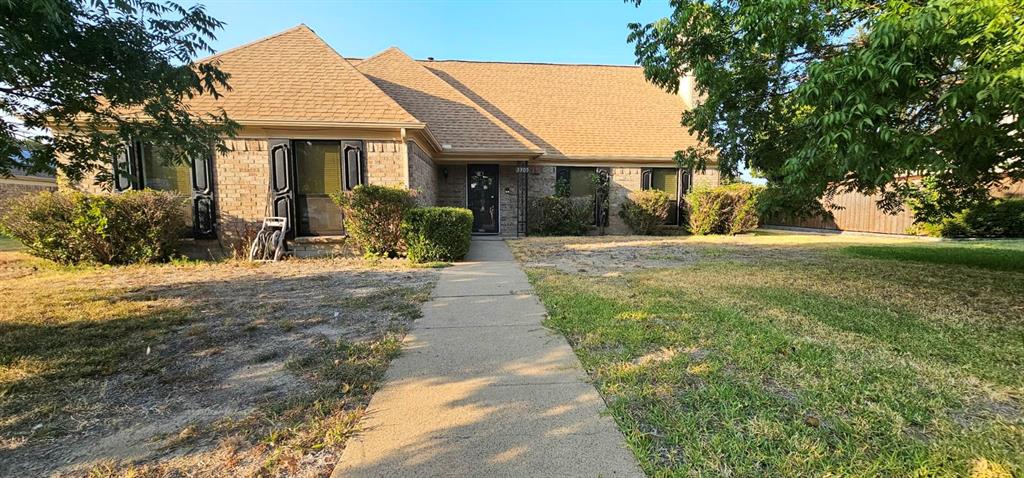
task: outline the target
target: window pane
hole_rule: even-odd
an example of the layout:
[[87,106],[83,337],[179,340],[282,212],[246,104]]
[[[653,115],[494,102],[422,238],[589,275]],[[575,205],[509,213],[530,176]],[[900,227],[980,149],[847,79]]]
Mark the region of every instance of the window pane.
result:
[[341,143],[336,141],[296,141],[294,150],[296,167],[296,194],[298,230],[301,235],[335,235],[344,233],[341,210],[328,195],[342,191]]
[[297,194],[328,194],[341,192],[341,168],[339,143],[335,142],[311,141],[296,142],[295,152],[297,169]]
[[569,183],[570,197],[593,197],[596,191],[596,187],[593,181],[593,177],[596,172],[595,168],[571,168]]
[[187,164],[164,164],[160,154],[160,148],[147,144],[143,148],[142,162],[143,172],[143,182],[145,187],[151,189],[177,192],[186,196],[191,196],[191,167]]
[[671,199],[677,199],[677,186],[678,170],[665,168],[652,169],[651,176],[651,189],[660,190],[668,194]]

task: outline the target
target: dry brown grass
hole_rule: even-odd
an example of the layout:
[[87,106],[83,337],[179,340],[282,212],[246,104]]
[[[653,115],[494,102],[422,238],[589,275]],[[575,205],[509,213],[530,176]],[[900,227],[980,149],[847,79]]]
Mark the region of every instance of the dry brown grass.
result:
[[56,474],[114,476],[162,476],[180,473],[190,476],[317,475],[329,472],[398,345],[409,321],[416,317],[436,274],[428,269],[412,269],[395,260],[369,264],[357,259],[297,260],[263,265],[236,261],[216,263],[187,262],[158,266],[64,268],[15,252],[0,252],[0,293],[6,301],[0,321],[0,469],[19,477]]

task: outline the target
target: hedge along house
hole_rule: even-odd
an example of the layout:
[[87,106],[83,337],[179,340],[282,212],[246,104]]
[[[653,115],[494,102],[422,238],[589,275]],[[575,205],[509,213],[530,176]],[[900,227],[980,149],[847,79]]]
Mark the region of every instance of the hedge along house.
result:
[[[345,59],[303,24],[294,28],[211,57],[229,74],[232,88],[219,99],[196,97],[189,105],[197,113],[223,110],[242,127],[237,137],[225,140],[228,152],[180,166],[158,164],[152,151],[159,145],[131,145],[117,161],[132,177],[119,177],[115,189],[146,187],[178,191],[193,198],[192,216],[197,236],[240,237],[254,230],[265,215],[288,216],[298,253],[312,252],[311,244],[328,244],[345,233],[340,212],[328,196],[366,183],[413,188],[421,205],[468,207],[474,213],[474,233],[513,236],[527,234],[529,198],[554,194],[557,180],[563,180],[572,196],[592,195],[591,176],[602,171],[609,181],[608,232],[628,233],[616,213],[629,192],[651,187],[663,189],[678,200],[692,184],[718,184],[717,170],[696,174],[676,168],[673,153],[696,141],[680,124],[680,114],[687,106],[683,96],[669,94],[647,82],[640,67],[415,60],[394,47],[367,59]],[[88,180],[69,187],[97,191],[103,187]]]

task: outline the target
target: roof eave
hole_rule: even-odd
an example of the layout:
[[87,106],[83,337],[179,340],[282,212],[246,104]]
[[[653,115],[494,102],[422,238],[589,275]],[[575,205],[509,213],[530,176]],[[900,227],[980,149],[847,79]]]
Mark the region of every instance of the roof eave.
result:
[[308,120],[270,119],[235,119],[233,120],[243,126],[265,126],[298,127],[339,128],[380,129],[392,130],[404,128],[409,129],[426,129],[426,124],[419,122],[377,122],[373,121],[359,122],[343,122]]

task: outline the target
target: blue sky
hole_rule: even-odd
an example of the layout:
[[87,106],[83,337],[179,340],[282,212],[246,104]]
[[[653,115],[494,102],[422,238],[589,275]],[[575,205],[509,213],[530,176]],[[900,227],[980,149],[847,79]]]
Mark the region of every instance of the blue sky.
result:
[[665,16],[670,12],[667,0],[647,0],[639,9],[620,0],[482,1],[457,0],[379,1],[333,1],[207,0],[202,2],[212,16],[228,23],[213,46],[218,50],[233,47],[303,23],[308,25],[343,55],[353,57],[365,57],[395,45],[415,58],[460,59],[476,60],[619,64],[634,64],[633,46],[626,42],[627,24],[636,21],[646,23]]

